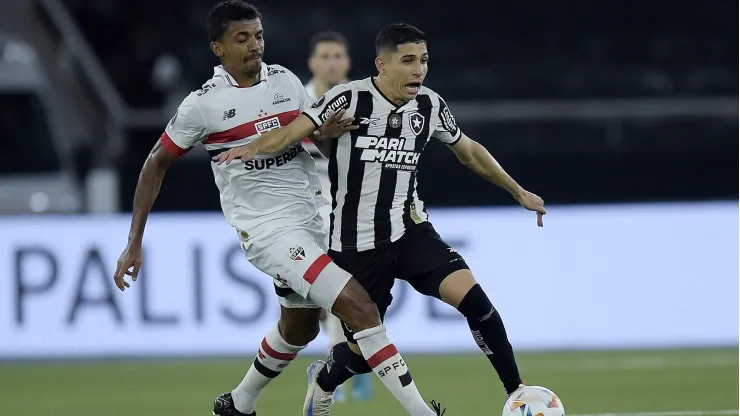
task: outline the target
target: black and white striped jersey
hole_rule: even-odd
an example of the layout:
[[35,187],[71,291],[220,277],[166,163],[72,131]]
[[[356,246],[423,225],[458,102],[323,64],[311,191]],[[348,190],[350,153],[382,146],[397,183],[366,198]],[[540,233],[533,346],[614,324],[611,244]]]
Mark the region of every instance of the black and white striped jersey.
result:
[[371,77],[334,87],[303,112],[318,126],[328,118],[330,112],[346,109],[345,117],[353,117],[360,128],[344,135],[333,142],[329,163],[332,203],[330,249],[337,251],[344,249],[369,250],[383,243],[397,241],[409,226],[426,221],[427,217],[423,202],[418,198],[416,176],[420,157],[429,139],[433,137],[449,145],[456,143],[462,134],[444,100],[429,88],[422,87],[417,97],[401,106],[395,105],[380,92]]

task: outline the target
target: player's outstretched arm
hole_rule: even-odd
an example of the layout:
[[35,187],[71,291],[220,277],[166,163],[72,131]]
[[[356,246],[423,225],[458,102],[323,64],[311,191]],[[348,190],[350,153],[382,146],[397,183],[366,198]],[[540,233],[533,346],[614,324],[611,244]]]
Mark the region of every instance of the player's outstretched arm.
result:
[[484,146],[462,134],[461,139],[449,147],[455,154],[460,162],[483,178],[493,183],[506,190],[524,207],[529,210],[537,212],[537,222],[538,226],[543,226],[542,217],[546,212],[542,198],[522,188],[502,167]]
[[211,158],[218,164],[224,163],[228,164],[235,159],[250,160],[261,154],[273,154],[279,152],[292,144],[300,141],[304,138],[313,135],[322,140],[339,137],[347,132],[359,127],[352,125],[354,118],[343,119],[344,109],[329,117],[317,130],[313,122],[303,113],[286,126],[268,132],[245,146],[236,147]]
[[125,275],[130,275],[135,282],[142,262],[142,244],[145,225],[152,206],[159,192],[162,181],[166,171],[179,156],[175,155],[164,148],[160,138],[155,145],[148,156],[141,171],[136,188],[133,205],[133,212],[127,247],[119,258],[114,278],[116,286],[122,291],[131,286],[124,279]]

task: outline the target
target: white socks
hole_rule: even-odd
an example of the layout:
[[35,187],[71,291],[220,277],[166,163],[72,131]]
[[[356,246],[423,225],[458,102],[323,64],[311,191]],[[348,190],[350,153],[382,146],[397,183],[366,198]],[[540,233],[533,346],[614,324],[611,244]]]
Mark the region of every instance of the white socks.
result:
[[285,369],[288,365],[305,346],[294,346],[287,343],[280,334],[277,325],[264,337],[259,349],[257,356],[242,381],[232,392],[232,396],[236,408],[239,412],[247,414],[254,412],[259,395],[266,386]]
[[386,387],[412,416],[435,415],[433,411],[429,408],[420,394],[403,359],[388,337],[384,325],[357,332],[354,336],[366,361]]

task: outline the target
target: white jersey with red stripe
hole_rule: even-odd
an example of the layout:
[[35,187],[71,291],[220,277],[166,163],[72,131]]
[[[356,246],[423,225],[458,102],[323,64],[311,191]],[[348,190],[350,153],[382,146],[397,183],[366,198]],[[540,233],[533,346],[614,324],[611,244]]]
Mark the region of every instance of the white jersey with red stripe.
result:
[[[174,154],[183,154],[200,142],[210,154],[214,155],[230,148],[247,144],[265,132],[287,125],[313,103],[300,81],[293,73],[281,66],[263,64],[259,82],[251,87],[241,87],[220,65],[214,69],[214,76],[199,90],[193,92],[185,98],[160,139],[164,147]],[[278,154],[261,156],[252,161],[218,165],[211,163],[220,196],[221,205],[227,221],[238,230],[246,249],[254,240],[274,234],[277,230],[309,225],[314,219],[320,206],[326,205],[313,160],[300,144],[295,144]]]

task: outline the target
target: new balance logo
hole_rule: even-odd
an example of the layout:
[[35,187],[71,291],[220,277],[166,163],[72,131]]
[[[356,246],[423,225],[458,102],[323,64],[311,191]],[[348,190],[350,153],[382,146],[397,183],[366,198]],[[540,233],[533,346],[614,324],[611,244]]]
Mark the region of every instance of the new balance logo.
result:
[[225,120],[233,118],[235,115],[235,109],[231,109],[229,110],[224,112],[222,120],[225,121]]

